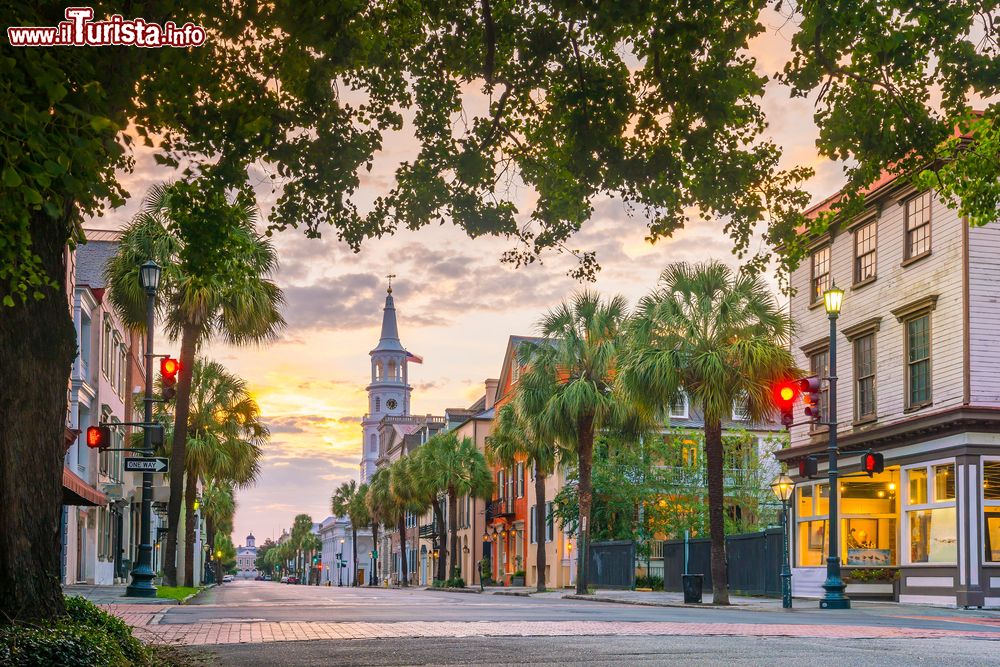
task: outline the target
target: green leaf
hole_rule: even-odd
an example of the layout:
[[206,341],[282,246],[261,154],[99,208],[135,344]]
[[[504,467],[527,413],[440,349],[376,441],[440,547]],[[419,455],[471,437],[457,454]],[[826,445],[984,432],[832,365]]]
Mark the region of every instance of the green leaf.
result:
[[96,131],[101,132],[113,127],[113,122],[108,118],[101,116],[93,116],[90,120],[90,126]]
[[3,171],[2,176],[3,184],[8,187],[18,187],[22,182],[20,175],[12,167],[8,166]]

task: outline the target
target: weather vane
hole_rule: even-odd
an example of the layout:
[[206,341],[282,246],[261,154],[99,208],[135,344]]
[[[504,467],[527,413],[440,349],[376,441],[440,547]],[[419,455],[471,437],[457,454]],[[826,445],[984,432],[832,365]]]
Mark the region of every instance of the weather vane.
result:
[[396,277],[396,274],[389,274],[386,276],[388,280],[388,287],[387,291],[390,295],[392,293],[392,289],[391,284],[392,279]]

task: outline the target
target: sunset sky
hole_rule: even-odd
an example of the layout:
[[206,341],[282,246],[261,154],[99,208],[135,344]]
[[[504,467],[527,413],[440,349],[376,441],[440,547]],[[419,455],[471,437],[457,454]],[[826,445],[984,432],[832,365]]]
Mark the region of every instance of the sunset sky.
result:
[[[388,272],[398,276],[393,283],[401,340],[406,348],[424,358],[424,364],[411,366],[409,377],[413,386],[413,412],[441,414],[446,407],[466,407],[483,394],[483,381],[498,374],[508,335],[533,333],[538,316],[582,286],[565,276],[571,260],[560,256],[517,271],[500,264],[500,253],[510,247],[508,240],[470,239],[453,227],[430,227],[418,232],[402,231],[393,237],[367,242],[358,255],[329,235],[321,240],[307,239],[293,229],[275,236],[282,268],[275,277],[285,291],[287,328],[278,342],[261,349],[239,349],[212,343],[205,353],[247,378],[273,434],[263,462],[263,474],[254,488],[239,493],[234,538],[238,545],[251,530],[261,542],[290,525],[295,514],[306,512],[319,522],[329,515],[330,494],[340,482],[357,478],[361,444],[360,417],[366,409],[364,388],[369,376],[368,352],[377,342]],[[628,216],[618,200],[599,201],[592,219],[573,240],[572,247],[596,251],[603,268],[594,287],[604,293],[621,293],[633,302],[654,286],[657,276],[669,261],[718,259],[737,264],[720,223],[700,223],[652,246],[644,241],[644,220]],[[772,82],[764,105],[771,123],[769,134],[785,150],[785,167],[806,163],[818,171],[808,186],[815,199],[830,193],[840,185],[840,167],[816,158],[812,100],[790,100],[787,89]],[[133,197],[128,206],[87,224],[92,227],[120,228],[128,221],[148,186],[171,178],[172,172],[154,163],[148,153],[138,153],[135,172],[123,177]],[[388,147],[360,192],[359,202],[366,203],[391,186],[393,166],[415,146],[405,129],[386,143]],[[782,67],[789,54],[788,35],[777,28],[784,20],[772,14],[769,30],[752,45],[760,73],[771,75]],[[178,346],[159,339],[157,352],[177,352]],[[530,191],[522,197],[521,215],[530,212]],[[270,202],[263,195],[260,202],[265,216]]]

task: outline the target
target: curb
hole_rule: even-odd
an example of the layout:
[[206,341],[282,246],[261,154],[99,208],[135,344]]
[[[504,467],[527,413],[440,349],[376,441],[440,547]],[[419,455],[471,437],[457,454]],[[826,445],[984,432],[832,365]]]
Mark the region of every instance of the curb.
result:
[[494,591],[490,594],[494,595],[511,596],[526,597],[530,597],[531,593],[524,591]]
[[195,592],[181,599],[178,604],[184,605],[189,603],[189,601],[196,597],[205,591],[216,586],[214,583],[206,585]]
[[744,611],[781,611],[780,607],[776,610],[756,605],[718,605],[702,603],[694,604],[686,604],[682,602],[656,602],[640,600],[625,600],[618,598],[585,595],[570,594],[562,596],[562,599],[609,603],[639,606],[672,608],[695,609],[737,610]]
[[422,590],[434,592],[451,592],[462,593],[479,594],[482,592],[478,589],[470,588],[444,587],[427,587]]

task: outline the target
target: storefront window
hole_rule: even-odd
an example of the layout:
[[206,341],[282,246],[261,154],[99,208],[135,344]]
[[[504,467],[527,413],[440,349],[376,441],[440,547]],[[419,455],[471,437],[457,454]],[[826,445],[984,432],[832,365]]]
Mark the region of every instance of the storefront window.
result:
[[927,503],[927,474],[924,468],[908,470],[909,490],[908,500],[911,505]]
[[816,515],[827,515],[829,512],[829,484],[819,484],[817,487],[816,510]]
[[844,518],[843,525],[844,553],[846,557],[846,565],[870,567],[897,565],[897,485],[898,471],[892,470],[871,477],[845,478],[841,486],[841,513]]
[[800,522],[800,552],[799,565],[803,567],[812,567],[824,565],[828,553],[827,528],[827,520]]
[[939,509],[921,510],[909,512],[910,528],[910,562],[915,563],[951,563],[956,561],[957,542],[956,515],[954,508],[941,508]]
[[986,562],[1000,563],[1000,460],[983,460],[983,480],[982,484],[984,520],[985,554]]
[[813,492],[815,487],[812,485],[804,485],[798,487],[798,516],[803,517],[811,516],[814,514],[813,499]]
[[934,490],[935,501],[955,500],[955,467],[953,463],[944,465],[934,466],[935,481]]
[[[865,567],[894,566],[898,564],[898,526],[899,518],[897,493],[899,477],[898,468],[871,477],[850,475],[840,479],[840,512],[841,520],[839,549],[843,565]],[[825,483],[801,484],[797,490],[797,562],[799,567],[818,567],[824,565],[828,554],[828,535],[829,485]]]
[[906,519],[909,563],[945,564],[955,563],[957,559],[957,520],[955,502],[955,466],[953,462],[911,468],[906,470],[908,491],[907,515]]

